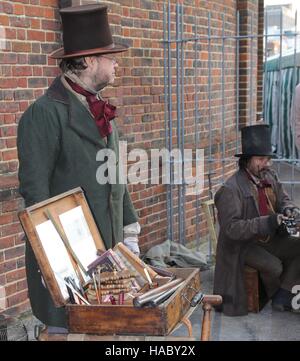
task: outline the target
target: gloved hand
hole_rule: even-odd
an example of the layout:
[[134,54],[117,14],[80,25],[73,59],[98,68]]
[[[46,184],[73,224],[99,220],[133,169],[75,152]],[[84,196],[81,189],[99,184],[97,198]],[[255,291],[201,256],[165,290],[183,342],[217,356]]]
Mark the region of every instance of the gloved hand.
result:
[[288,207],[283,210],[283,214],[288,217],[298,218],[300,215],[300,209],[297,207]]
[[125,238],[123,242],[124,242],[125,246],[133,253],[138,256],[140,255],[140,251],[138,243],[138,237],[128,237],[126,238]]
[[277,222],[279,226],[282,225],[282,221],[285,220],[289,219],[288,218],[288,216],[281,214],[277,214]]
[[126,247],[132,252],[138,256],[140,255],[140,251],[138,243],[139,242],[138,238],[138,234],[140,233],[141,228],[138,222],[135,222],[135,223],[128,225],[123,228],[124,234],[124,240],[123,242]]

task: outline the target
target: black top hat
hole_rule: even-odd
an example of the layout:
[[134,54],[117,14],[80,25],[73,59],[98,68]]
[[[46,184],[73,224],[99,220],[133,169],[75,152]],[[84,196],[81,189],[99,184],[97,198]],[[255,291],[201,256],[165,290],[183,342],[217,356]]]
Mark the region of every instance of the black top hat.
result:
[[51,53],[49,57],[56,58],[69,58],[79,56],[84,56],[98,54],[116,53],[125,51],[129,48],[126,46],[114,43],[112,37],[108,21],[107,10],[107,6],[98,4],[91,4],[64,8],[60,10],[63,32],[63,47]]
[[269,125],[265,124],[259,124],[257,125],[247,126],[241,129],[242,143],[242,154],[236,154],[235,157],[248,156],[275,156],[272,152],[271,139],[271,135]]

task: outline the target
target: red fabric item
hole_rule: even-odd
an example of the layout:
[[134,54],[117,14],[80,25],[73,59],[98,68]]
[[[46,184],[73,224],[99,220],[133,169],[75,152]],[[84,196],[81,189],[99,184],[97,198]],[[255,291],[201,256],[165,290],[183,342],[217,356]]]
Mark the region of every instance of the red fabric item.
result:
[[72,81],[68,77],[64,77],[73,90],[78,93],[86,97],[87,103],[88,101],[89,108],[94,117],[95,121],[101,137],[105,137],[112,133],[112,126],[110,121],[115,118],[116,114],[116,107],[108,103],[109,102],[97,99],[96,95],[91,93]]
[[271,184],[268,182],[264,180],[262,180],[258,185],[257,183],[258,195],[259,212],[261,216],[269,215],[270,214],[270,210],[268,204],[268,200],[265,192],[265,188],[267,187],[271,187]]
[[247,169],[246,168],[246,173],[250,181],[254,183],[256,185],[258,192],[258,200],[259,212],[260,216],[270,215],[270,209],[268,205],[268,199],[265,192],[265,188],[270,187],[271,187],[271,183],[270,183],[266,180],[262,180],[259,182],[255,181],[253,177]]

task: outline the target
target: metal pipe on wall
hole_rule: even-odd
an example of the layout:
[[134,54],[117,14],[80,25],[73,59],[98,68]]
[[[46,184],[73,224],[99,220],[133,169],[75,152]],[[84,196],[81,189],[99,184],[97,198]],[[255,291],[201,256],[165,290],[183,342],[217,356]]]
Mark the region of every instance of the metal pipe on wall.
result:
[[[172,130],[173,126],[172,115],[172,73],[171,71],[172,67],[172,63],[171,40],[171,5],[169,0],[168,3],[168,87],[169,105],[168,109],[169,113],[169,144],[168,149],[171,155],[172,147],[172,142],[173,134]],[[170,156],[169,162],[170,161],[169,165],[170,185],[170,219],[171,223],[170,234],[170,240],[172,241],[174,240],[173,223],[173,168],[174,170],[173,164],[173,160]]]
[[[166,4],[163,4],[163,26],[164,42],[163,46],[164,50],[164,90],[165,88],[164,97],[165,106],[164,109],[165,131],[165,146],[167,150],[169,147],[169,135],[168,131],[169,127],[168,122],[168,109],[166,105],[169,104],[169,100],[168,77],[168,50],[167,43],[168,45],[167,38],[167,17]],[[172,240],[171,231],[171,225],[172,221],[171,214],[171,193],[170,184],[166,184],[167,192],[167,198],[166,202],[167,210],[167,238]]]
[[226,152],[225,143],[225,130],[226,132],[225,125],[225,18],[223,13],[222,15],[222,58],[221,63],[222,61],[221,90],[222,104],[221,108],[222,114],[222,183],[224,182],[225,178],[225,162],[224,160],[226,155],[225,150]]
[[[185,167],[185,156],[184,152],[185,146],[185,113],[184,109],[185,105],[184,92],[185,83],[184,64],[184,44],[185,43],[181,42],[181,103],[182,101],[181,109],[181,146],[182,164],[182,168],[181,170],[182,174],[181,197],[181,204],[180,208],[181,214],[181,220],[182,224],[181,229],[182,233],[180,237],[181,243],[186,244],[185,238],[186,230],[185,223],[186,225],[185,214],[186,192],[186,183],[184,171]],[[181,24],[180,31],[181,33],[180,36],[182,40],[184,36],[184,8],[182,3],[180,7],[181,15],[180,13]]]
[[[199,91],[198,78],[198,45],[199,47],[199,54],[201,50],[201,45],[195,40],[194,63],[194,68],[195,72],[194,75],[195,103],[195,148],[200,150],[200,129],[199,125],[201,120],[199,108],[199,99],[198,95]],[[200,223],[201,219],[200,214],[201,210],[200,209],[200,196],[197,191],[196,198],[196,225],[195,223],[196,231],[196,244],[197,250],[199,250],[200,242]],[[194,31],[196,36],[198,31],[197,22],[197,17],[195,14],[194,19]],[[196,161],[196,167],[197,165],[197,159]],[[200,70],[201,72],[201,67]]]
[[236,14],[237,16],[236,35],[237,35],[236,44],[236,153],[240,152],[239,151],[239,104],[240,96],[239,92],[240,92],[239,84],[240,80],[239,71],[240,58],[239,53],[240,41],[239,37],[240,33],[240,13],[238,10]]
[[[182,74],[181,73],[181,60],[180,56],[182,51],[182,47],[180,42],[176,42],[176,84],[177,106],[177,146],[178,150],[181,150],[181,118],[182,114],[181,109],[182,104],[181,81]],[[177,206],[178,212],[178,232],[179,242],[182,243],[182,214],[181,210],[182,200],[182,184],[177,184],[178,192],[178,202]],[[176,40],[180,40],[181,34],[181,8],[180,4],[176,4]],[[179,173],[178,168],[179,164],[176,164],[176,172],[178,172],[177,177],[183,182],[182,176],[182,172],[181,168]]]
[[[297,35],[295,35],[294,38],[294,60],[293,75],[292,90],[294,95],[295,95],[296,81],[296,63],[297,43]],[[292,119],[292,124],[290,124],[290,126],[292,130],[292,158],[295,158],[295,121],[294,123]],[[295,162],[292,162],[292,174],[291,193],[291,197],[293,200],[294,196],[294,191],[295,171]],[[294,27],[295,25],[295,32],[297,29],[297,9],[295,12],[295,22]]]

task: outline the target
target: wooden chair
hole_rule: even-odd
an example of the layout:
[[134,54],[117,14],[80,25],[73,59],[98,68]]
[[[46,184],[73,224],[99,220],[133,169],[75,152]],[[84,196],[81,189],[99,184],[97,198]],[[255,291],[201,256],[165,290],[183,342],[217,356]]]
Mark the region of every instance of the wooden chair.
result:
[[[248,304],[248,312],[258,313],[265,305],[268,300],[261,281],[257,270],[249,266],[245,266],[244,270],[245,280],[245,285],[247,294]],[[212,243],[212,248],[214,255],[216,254],[217,238],[217,230],[216,232],[217,222],[214,216],[214,200],[211,200],[206,201],[202,202],[202,205],[208,227],[209,233]]]

